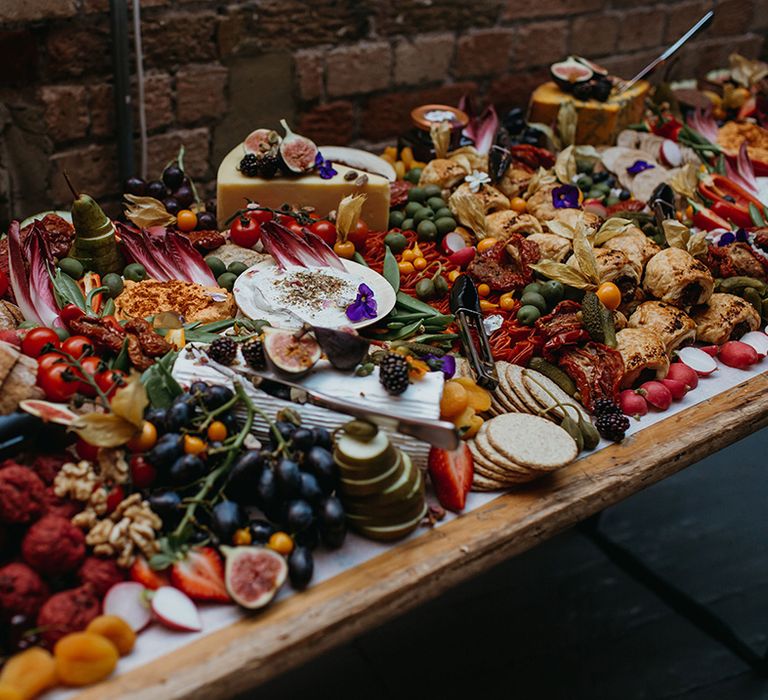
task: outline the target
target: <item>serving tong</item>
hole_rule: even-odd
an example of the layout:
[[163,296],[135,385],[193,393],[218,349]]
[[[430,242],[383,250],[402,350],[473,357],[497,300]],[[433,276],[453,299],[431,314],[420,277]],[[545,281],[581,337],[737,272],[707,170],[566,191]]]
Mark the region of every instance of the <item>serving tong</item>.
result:
[[464,351],[469,360],[476,377],[477,384],[490,390],[496,390],[499,381],[487,334],[484,326],[477,289],[472,279],[466,275],[461,275],[455,281],[451,290],[450,307],[459,325],[461,338]]

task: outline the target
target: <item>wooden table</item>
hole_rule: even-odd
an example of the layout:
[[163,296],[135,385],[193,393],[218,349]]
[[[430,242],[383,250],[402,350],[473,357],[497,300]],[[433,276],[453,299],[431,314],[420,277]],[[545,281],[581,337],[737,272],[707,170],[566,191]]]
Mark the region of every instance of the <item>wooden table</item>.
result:
[[502,496],[488,504],[299,594],[280,602],[259,616],[241,621],[77,695],[78,700],[169,700],[183,698],[228,698],[307,661],[317,655],[395,617],[500,562],[526,550],[611,505],[768,425],[768,374],[762,374],[703,403],[698,404],[554,474],[551,478]]

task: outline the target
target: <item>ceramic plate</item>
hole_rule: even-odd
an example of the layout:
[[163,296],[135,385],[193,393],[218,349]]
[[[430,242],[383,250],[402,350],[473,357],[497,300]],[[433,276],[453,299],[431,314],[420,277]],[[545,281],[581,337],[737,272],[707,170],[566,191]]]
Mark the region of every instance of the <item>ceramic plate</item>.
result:
[[[383,276],[366,266],[347,260],[342,260],[347,274],[343,278],[356,288],[364,283],[373,291],[377,306],[377,317],[354,323],[349,322],[342,307],[336,309],[323,311],[321,317],[313,317],[313,312],[304,307],[277,303],[273,297],[263,292],[272,288],[281,271],[272,259],[262,261],[251,267],[238,277],[233,288],[236,303],[244,315],[255,320],[265,320],[276,327],[289,328],[298,328],[305,322],[315,325],[330,327],[349,326],[359,328],[373,324],[388,314],[395,305],[396,297],[395,292]],[[295,271],[306,271],[333,276],[334,272],[333,268],[310,267],[312,268],[294,268]]]

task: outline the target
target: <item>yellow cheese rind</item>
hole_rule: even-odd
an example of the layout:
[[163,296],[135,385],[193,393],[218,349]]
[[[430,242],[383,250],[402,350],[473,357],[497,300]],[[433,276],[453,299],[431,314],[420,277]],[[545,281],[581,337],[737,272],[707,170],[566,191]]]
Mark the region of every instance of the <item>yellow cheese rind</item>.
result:
[[242,143],[232,150],[221,162],[217,177],[217,215],[220,228],[224,228],[227,220],[237,211],[245,207],[248,200],[276,209],[288,203],[292,208],[311,207],[322,217],[337,209],[341,199],[350,194],[363,193],[367,196],[361,216],[371,231],[387,230],[388,226],[390,195],[389,181],[380,175],[365,173],[369,182],[361,186],[355,185],[355,180],[346,180],[344,175],[354,169],[340,164],[333,164],[338,175],[326,180],[313,173],[292,177],[278,177],[270,179],[244,176],[237,168],[244,153]]
[[619,96],[613,95],[605,103],[594,100],[579,100],[564,92],[553,82],[548,82],[541,85],[533,92],[530,103],[528,121],[553,125],[556,121],[560,105],[568,99],[573,101],[578,117],[575,143],[580,144],[604,145],[613,143],[618,133],[629,125],[641,121],[644,113],[644,101],[650,87],[646,81],[640,81]]

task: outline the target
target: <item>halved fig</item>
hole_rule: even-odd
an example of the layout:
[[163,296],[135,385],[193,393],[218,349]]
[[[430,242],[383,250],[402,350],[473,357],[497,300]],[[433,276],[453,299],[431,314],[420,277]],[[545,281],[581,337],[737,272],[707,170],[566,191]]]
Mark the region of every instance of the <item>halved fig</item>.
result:
[[247,609],[258,609],[267,605],[274,597],[285,581],[288,573],[288,566],[283,556],[272,550],[264,547],[249,546],[229,547],[222,546],[221,549],[226,559],[225,572],[225,584],[229,594],[235,602]]
[[560,88],[566,91],[572,90],[573,86],[577,84],[587,82],[593,77],[593,73],[592,69],[571,57],[564,61],[552,64],[550,68],[551,75]]
[[264,352],[269,363],[276,371],[297,376],[304,374],[312,368],[321,357],[321,349],[316,339],[309,334],[289,330],[285,330],[269,327],[264,327]]
[[576,55],[568,57],[584,65],[590,69],[594,74],[604,76],[608,76],[608,69],[583,57]]
[[251,153],[258,156],[262,155],[279,146],[282,139],[277,132],[269,129],[261,128],[250,133],[246,138],[243,143],[246,153]]
[[68,409],[65,405],[36,399],[27,399],[20,402],[19,407],[26,412],[39,418],[45,422],[50,422],[66,426],[71,425],[79,416]]
[[292,132],[285,119],[281,119],[281,124],[285,131],[285,135],[280,144],[279,149],[280,159],[288,171],[298,174],[307,172],[314,168],[318,149],[314,142],[307,138],[299,135]]

